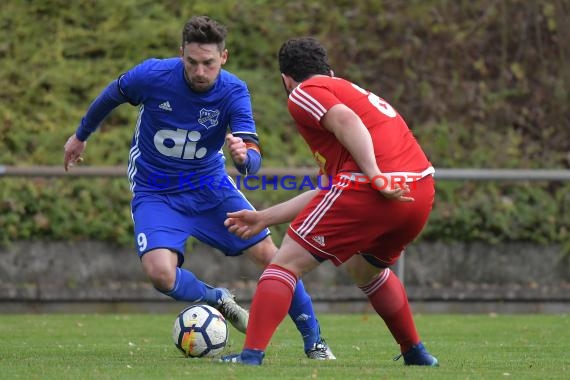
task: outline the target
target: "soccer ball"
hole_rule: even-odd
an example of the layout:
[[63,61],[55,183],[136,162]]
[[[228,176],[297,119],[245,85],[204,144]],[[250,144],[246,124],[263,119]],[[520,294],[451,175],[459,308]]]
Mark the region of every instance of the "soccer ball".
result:
[[209,357],[217,355],[223,350],[227,343],[229,330],[225,319],[221,313],[216,309],[208,305],[197,305],[191,306],[181,311],[174,322],[173,331],[173,340],[176,347],[180,350],[188,357]]

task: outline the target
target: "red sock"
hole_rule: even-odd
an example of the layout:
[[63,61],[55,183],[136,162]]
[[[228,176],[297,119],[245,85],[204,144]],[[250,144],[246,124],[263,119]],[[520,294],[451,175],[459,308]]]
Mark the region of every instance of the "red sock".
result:
[[418,344],[420,340],[414,323],[412,314],[405,290],[402,284],[395,274],[387,268],[382,273],[367,285],[359,287],[367,296],[373,307],[378,314],[385,322],[396,341],[400,346],[402,352],[406,352],[414,345]]
[[288,313],[297,280],[296,276],[291,272],[277,265],[271,264],[264,271],[259,280],[252,302],[244,349],[255,349],[265,351],[273,334],[279,325]]

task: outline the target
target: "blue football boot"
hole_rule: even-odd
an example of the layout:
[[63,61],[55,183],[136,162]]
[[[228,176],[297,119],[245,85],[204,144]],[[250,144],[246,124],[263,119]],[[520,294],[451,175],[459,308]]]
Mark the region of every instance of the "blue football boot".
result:
[[395,357],[394,360],[398,360],[399,358],[403,356],[405,365],[431,366],[439,366],[439,363],[436,357],[432,356],[425,348],[422,342],[420,342],[411,348],[407,351]]
[[263,351],[259,350],[249,349],[244,349],[241,353],[224,356],[221,357],[220,361],[227,363],[236,363],[255,366],[261,365],[265,355]]

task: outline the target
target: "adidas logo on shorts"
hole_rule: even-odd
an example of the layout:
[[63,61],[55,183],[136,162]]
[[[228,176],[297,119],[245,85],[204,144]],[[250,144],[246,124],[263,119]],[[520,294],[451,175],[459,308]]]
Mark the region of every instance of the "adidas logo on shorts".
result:
[[321,246],[325,246],[325,240],[324,236],[320,235],[318,235],[313,237],[313,240]]

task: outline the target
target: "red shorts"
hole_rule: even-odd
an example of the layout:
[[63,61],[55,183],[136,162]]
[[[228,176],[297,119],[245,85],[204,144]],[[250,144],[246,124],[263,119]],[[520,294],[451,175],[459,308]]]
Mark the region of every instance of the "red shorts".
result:
[[373,264],[380,267],[387,267],[395,263],[402,253],[405,247],[415,239],[425,226],[433,205],[435,193],[433,176],[429,175],[419,180],[408,183],[414,202],[403,202],[386,199],[369,184],[358,184],[342,178],[329,189],[320,191],[307,205],[292,222],[287,234],[306,249],[319,260],[330,260],[337,267],[356,254],[362,254]]

